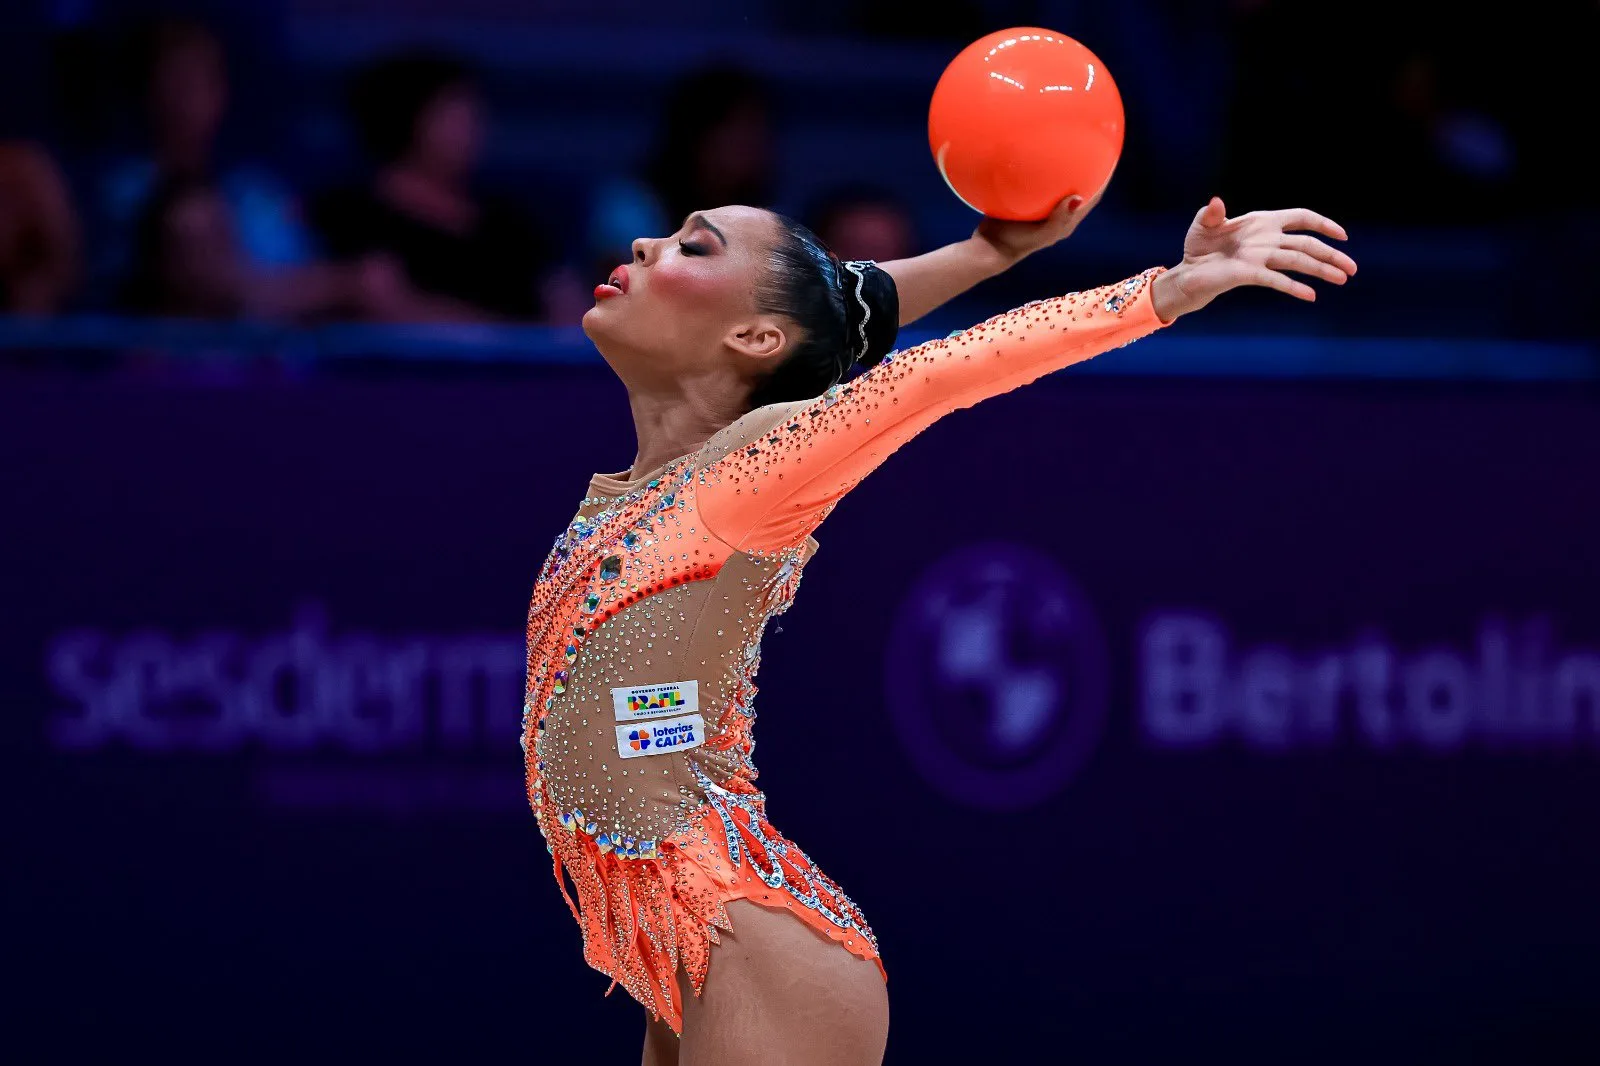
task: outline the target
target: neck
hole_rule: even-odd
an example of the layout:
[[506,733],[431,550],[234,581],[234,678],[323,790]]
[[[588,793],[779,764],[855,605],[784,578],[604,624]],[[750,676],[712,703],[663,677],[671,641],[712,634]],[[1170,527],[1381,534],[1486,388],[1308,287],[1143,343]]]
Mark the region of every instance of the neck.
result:
[[631,389],[629,395],[638,446],[638,451],[630,473],[632,477],[640,476],[694,451],[743,414],[743,399],[748,393],[740,382],[690,381],[675,384],[667,390]]

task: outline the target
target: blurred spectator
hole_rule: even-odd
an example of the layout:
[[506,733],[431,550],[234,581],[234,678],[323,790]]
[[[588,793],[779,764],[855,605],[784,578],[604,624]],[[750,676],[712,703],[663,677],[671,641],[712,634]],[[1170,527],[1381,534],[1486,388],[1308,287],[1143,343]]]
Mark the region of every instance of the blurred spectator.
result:
[[174,178],[161,185],[148,201],[136,228],[132,271],[124,287],[123,304],[136,313],[189,318],[253,318],[298,322],[339,315],[389,317],[401,298],[402,283],[396,267],[377,256],[349,264],[312,263],[292,268],[263,271],[246,255],[234,225],[234,214],[221,190],[200,178]]
[[80,228],[66,186],[54,162],[39,148],[26,142],[0,143],[0,312],[46,316],[64,310],[79,276]]
[[631,241],[639,236],[662,236],[675,231],[685,217],[694,211],[732,204],[769,205],[775,167],[772,104],[765,84],[736,66],[715,65],[696,71],[677,83],[669,94],[654,149],[641,180],[621,179],[599,189],[592,209],[588,242],[593,268],[598,274],[631,257]]
[[663,127],[646,176],[674,226],[686,215],[697,210],[731,204],[765,205],[770,199],[774,164],[773,107],[767,87],[756,77],[735,67],[712,66],[690,75],[675,86],[668,99]]
[[255,164],[222,165],[216,157],[216,142],[228,109],[230,90],[226,56],[218,38],[206,27],[194,22],[167,20],[154,23],[133,35],[135,59],[134,76],[146,108],[150,146],[147,154],[113,167],[102,188],[103,244],[98,273],[105,277],[124,277],[133,268],[135,229],[160,189],[178,183],[201,183],[213,188],[225,207],[241,258],[255,271],[302,267],[315,260],[315,246],[302,221],[296,199],[270,172]]
[[[1538,108],[1523,105],[1519,95],[1548,75],[1538,63],[1521,64],[1517,28],[1482,19],[1439,19],[1430,9],[1354,0],[1333,20],[1318,6],[1279,0],[1233,0],[1238,59],[1223,193],[1243,203],[1286,203],[1291,196],[1337,217],[1411,224],[1452,224],[1483,219],[1485,206],[1500,200],[1499,218],[1521,170],[1520,148],[1507,119],[1526,122]],[[1518,66],[1515,78],[1483,77],[1503,61]],[[1536,21],[1540,37],[1549,31]]]
[[531,320],[544,315],[541,287],[549,252],[540,234],[519,210],[498,199],[478,197],[470,186],[481,155],[486,120],[472,71],[454,59],[422,51],[386,57],[359,74],[351,92],[351,108],[366,150],[377,169],[369,184],[328,195],[315,210],[317,226],[332,254],[344,259],[381,251],[401,265],[406,290],[391,315],[410,321]]
[[1516,151],[1506,130],[1490,116],[1472,108],[1451,94],[1446,71],[1435,53],[1419,48],[1403,58],[1389,79],[1396,148],[1410,155],[1400,161],[1411,183],[1406,199],[1416,209],[1431,208],[1431,222],[1452,221],[1486,201],[1489,195],[1507,190],[1516,170]]
[[823,198],[806,215],[807,224],[837,256],[843,259],[885,262],[916,255],[920,250],[913,218],[904,203],[894,195],[871,186],[853,186],[834,191]]

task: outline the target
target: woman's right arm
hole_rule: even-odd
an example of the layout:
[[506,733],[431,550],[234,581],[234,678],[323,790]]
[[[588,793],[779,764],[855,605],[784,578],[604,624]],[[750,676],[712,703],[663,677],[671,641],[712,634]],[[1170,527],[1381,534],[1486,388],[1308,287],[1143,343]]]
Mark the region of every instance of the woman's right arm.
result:
[[985,218],[969,238],[917,256],[876,264],[893,278],[897,290],[900,326],[913,323],[979,284],[1012,268],[1022,259],[1067,238],[1097,204],[1099,196],[1086,201],[1078,196],[1062,202],[1047,219],[1036,222],[1014,222]]

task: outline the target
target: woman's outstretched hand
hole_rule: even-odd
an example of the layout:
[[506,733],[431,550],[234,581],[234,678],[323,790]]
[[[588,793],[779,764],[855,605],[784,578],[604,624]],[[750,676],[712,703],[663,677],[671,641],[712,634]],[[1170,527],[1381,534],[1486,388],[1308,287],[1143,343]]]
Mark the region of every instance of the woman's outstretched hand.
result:
[[1268,287],[1309,302],[1316,299],[1315,289],[1289,274],[1297,274],[1343,285],[1357,270],[1355,260],[1308,232],[1343,241],[1348,238],[1344,229],[1328,218],[1305,209],[1253,212],[1229,219],[1222,199],[1214,197],[1197,215],[1185,236],[1183,262],[1157,278],[1152,290],[1155,312],[1165,323],[1203,307],[1223,293],[1242,286]]
[[1090,198],[1075,196],[1061,202],[1046,219],[1035,222],[1020,222],[985,218],[979,225],[973,236],[987,242],[1009,263],[1013,263],[1035,252],[1055,244],[1069,236],[1101,199],[1103,191]]

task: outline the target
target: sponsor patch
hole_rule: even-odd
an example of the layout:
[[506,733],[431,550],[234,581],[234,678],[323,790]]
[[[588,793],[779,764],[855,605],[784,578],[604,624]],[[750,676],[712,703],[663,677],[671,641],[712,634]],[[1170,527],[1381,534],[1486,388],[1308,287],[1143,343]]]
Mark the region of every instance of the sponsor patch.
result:
[[615,727],[619,755],[626,759],[674,752],[700,746],[705,740],[705,726],[701,715],[695,714],[671,719],[622,724]]
[[615,720],[621,722],[698,713],[698,681],[689,680],[611,689]]

